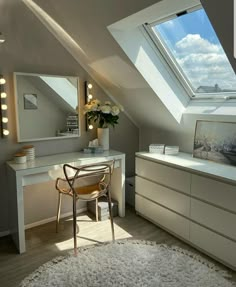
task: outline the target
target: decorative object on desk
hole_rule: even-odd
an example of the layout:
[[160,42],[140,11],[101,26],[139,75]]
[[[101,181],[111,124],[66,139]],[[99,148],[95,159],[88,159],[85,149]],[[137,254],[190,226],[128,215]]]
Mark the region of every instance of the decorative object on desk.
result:
[[163,154],[164,152],[164,146],[166,145],[162,144],[150,144],[149,147],[149,151],[150,153],[154,153]]
[[23,146],[23,148],[22,148],[24,153],[26,154],[27,160],[28,161],[34,160],[35,158],[35,147],[32,145],[26,145],[28,146]]
[[84,152],[87,153],[102,153],[103,151],[103,147],[98,145],[98,139],[93,139],[95,140],[89,141],[89,146],[86,148],[84,148]]
[[7,116],[7,107],[8,109],[6,102],[7,95],[5,91],[4,90],[4,86],[6,83],[5,77],[4,79],[3,76],[0,75],[0,118],[1,136],[3,137],[9,135],[9,131],[7,128],[8,119]]
[[104,150],[109,150],[109,128],[97,128],[97,133],[99,145],[101,145],[102,146]]
[[103,105],[99,100],[95,99],[90,101],[84,107],[84,112],[87,117],[88,121],[88,125],[92,125],[93,123],[97,123],[98,125],[98,137],[99,145],[103,146],[104,151],[109,149],[109,131],[108,127],[110,126],[115,127],[116,124],[118,124],[119,115],[122,110],[123,112],[123,107],[121,106],[116,105],[112,105],[110,101],[105,101]]
[[176,246],[170,246],[149,241],[144,241],[127,240],[114,243],[108,243],[79,248],[79,256],[75,257],[71,252],[64,256],[57,257],[41,266],[33,273],[27,277],[21,282],[20,287],[34,287],[63,286],[71,287],[74,286],[82,287],[89,286],[106,286],[110,287],[127,286],[131,287],[152,286],[161,286],[166,287],[170,286],[181,287],[185,286],[192,287],[206,286],[209,287],[235,287],[235,283],[231,280],[232,274],[225,267],[216,265],[210,261],[193,252],[184,249]]
[[27,159],[26,154],[22,152],[23,153],[18,153],[14,154],[14,161],[17,165],[18,164],[26,163]]
[[165,146],[165,154],[168,155],[177,155],[179,152],[179,146]]
[[225,122],[209,121],[198,120],[196,123],[194,141],[193,153],[193,157],[209,160],[225,164],[232,165],[236,166],[236,123],[229,122]]

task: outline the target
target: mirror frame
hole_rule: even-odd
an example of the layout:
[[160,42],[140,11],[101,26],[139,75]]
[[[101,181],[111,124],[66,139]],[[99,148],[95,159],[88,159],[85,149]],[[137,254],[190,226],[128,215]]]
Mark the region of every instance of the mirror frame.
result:
[[[14,96],[15,113],[16,119],[17,142],[28,142],[35,141],[56,140],[76,138],[77,138],[81,136],[81,132],[80,113],[80,81],[79,77],[75,76],[64,76],[60,75],[44,74],[32,73],[18,72],[14,72],[13,75]],[[78,112],[78,127],[79,131],[78,134],[74,134],[66,136],[44,137],[46,138],[36,138],[22,139],[20,136],[19,114],[18,106],[18,102],[17,81],[17,75],[36,76],[40,76],[38,75],[45,76],[49,76],[53,77],[53,76],[61,78],[77,78],[77,91],[78,109],[77,114]]]

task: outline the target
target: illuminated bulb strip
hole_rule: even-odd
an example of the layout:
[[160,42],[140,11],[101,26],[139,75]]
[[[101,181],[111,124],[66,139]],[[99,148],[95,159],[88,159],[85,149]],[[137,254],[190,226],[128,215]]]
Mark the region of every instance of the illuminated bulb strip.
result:
[[93,125],[90,124],[88,127],[90,130],[93,129]]
[[7,105],[6,104],[2,104],[1,107],[2,110],[7,110]]
[[3,123],[7,123],[8,122],[8,118],[4,117],[3,116],[2,121]]
[[93,97],[93,95],[91,94],[90,95],[89,93],[88,98],[90,101]]
[[93,87],[91,83],[90,83],[86,86],[90,89],[92,89],[92,87]]
[[9,131],[5,129],[3,129],[3,135],[7,136],[8,134],[9,136]]
[[6,83],[6,80],[4,78],[0,78],[0,83],[1,85]]
[[8,95],[4,92],[1,93],[1,98],[6,98],[7,96]]

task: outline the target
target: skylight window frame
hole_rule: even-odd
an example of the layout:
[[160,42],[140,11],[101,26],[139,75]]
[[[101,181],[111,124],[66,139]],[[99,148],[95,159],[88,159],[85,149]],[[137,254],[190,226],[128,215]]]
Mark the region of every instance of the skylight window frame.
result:
[[209,93],[198,93],[194,92],[193,88],[189,80],[182,69],[173,56],[167,45],[164,42],[161,37],[158,33],[154,31],[153,27],[157,25],[168,21],[176,18],[180,16],[179,14],[185,14],[193,12],[204,8],[200,4],[189,8],[183,11],[183,10],[159,19],[153,22],[143,24],[143,27],[146,32],[151,40],[154,44],[157,49],[161,54],[167,64],[175,75],[177,79],[189,96],[191,100],[227,100],[236,99],[236,92]]

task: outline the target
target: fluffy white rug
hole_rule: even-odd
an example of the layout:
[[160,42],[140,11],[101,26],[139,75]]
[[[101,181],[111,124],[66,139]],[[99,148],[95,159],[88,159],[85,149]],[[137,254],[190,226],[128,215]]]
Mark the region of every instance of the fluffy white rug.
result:
[[218,268],[213,264],[204,259],[198,255],[175,246],[171,247],[164,245],[158,245],[152,242],[134,241],[127,241],[123,242],[118,242],[81,249],[77,257],[70,255],[63,257],[59,257],[45,264],[28,277],[21,283],[20,287],[51,287],[55,286],[60,287],[69,287],[73,286],[80,287],[102,287],[130,286],[181,287],[229,287],[236,286],[236,284],[227,279],[229,276],[227,272]]

